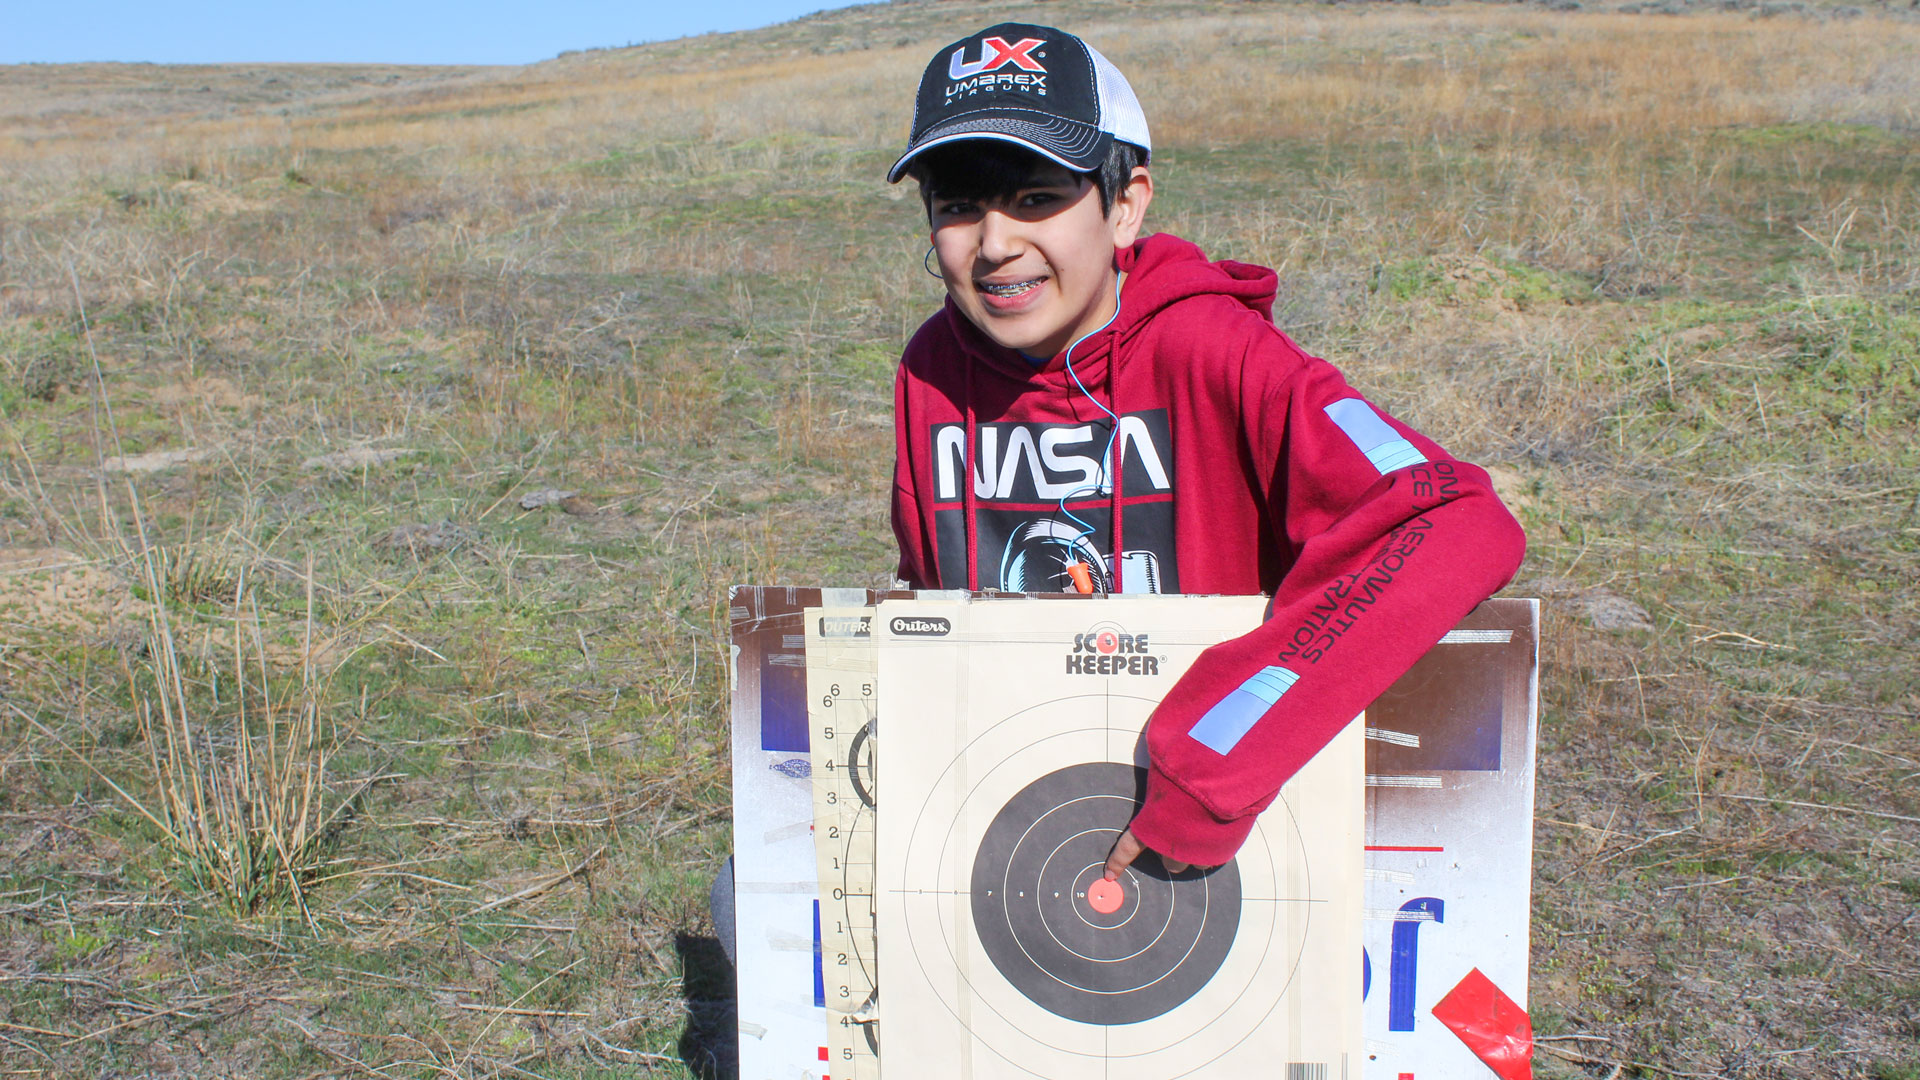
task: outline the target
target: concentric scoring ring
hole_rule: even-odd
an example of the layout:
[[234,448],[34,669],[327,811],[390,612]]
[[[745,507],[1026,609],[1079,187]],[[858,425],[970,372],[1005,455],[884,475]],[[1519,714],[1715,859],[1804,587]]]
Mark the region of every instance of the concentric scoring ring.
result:
[[1135,863],[1121,882],[1123,897],[1112,913],[1098,912],[1086,896],[1114,842],[1136,811],[1145,771],[1123,763],[1097,762],[1070,766],[1035,779],[1007,802],[989,825],[975,854],[970,893],[976,933],[997,970],[1025,997],[1057,1015],[1085,1023],[1108,1025],[1137,1023],[1164,1014],[1187,1000],[1213,977],[1230,951],[1240,918],[1240,884],[1237,865],[1170,875],[1151,853]]

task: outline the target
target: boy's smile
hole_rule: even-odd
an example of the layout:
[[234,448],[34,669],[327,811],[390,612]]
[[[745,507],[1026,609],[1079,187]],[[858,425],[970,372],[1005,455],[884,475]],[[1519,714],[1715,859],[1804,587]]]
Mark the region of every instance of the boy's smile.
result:
[[1151,188],[1143,168],[1124,192],[1116,193],[1110,212],[1103,214],[1097,187],[1085,176],[1048,162],[1009,196],[985,198],[950,196],[935,191],[930,202],[931,238],[948,292],[963,314],[1000,346],[1048,359],[1108,320],[1115,311],[1114,249],[1134,242]]

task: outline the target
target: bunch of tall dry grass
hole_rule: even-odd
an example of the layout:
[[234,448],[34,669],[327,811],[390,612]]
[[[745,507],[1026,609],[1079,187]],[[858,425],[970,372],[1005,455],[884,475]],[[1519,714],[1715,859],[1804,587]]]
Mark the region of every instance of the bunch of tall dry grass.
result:
[[190,587],[199,600],[209,576],[198,557],[174,555],[148,544],[142,527],[138,549],[126,551],[149,600],[144,646],[132,656],[122,652],[121,671],[139,739],[143,767],[124,783],[39,721],[24,715],[116,793],[129,808],[157,828],[177,870],[176,886],[189,895],[210,896],[237,915],[292,903],[311,921],[303,886],[319,874],[333,830],[350,816],[361,792],[340,796],[329,781],[340,737],[331,717],[331,670],[322,671],[314,658],[333,654],[332,641],[315,641],[311,572],[299,669],[288,676],[270,670],[260,608],[243,566],[232,581],[228,639],[218,643],[231,663],[227,669],[193,658],[168,608]]
[[[267,668],[258,607],[247,591],[244,569],[234,588],[231,711],[223,715],[217,689],[209,711],[196,710],[196,696],[189,693],[165,603],[152,604],[150,643],[140,669],[129,667],[125,675],[136,699],[136,714],[158,806],[137,808],[163,830],[193,887],[219,896],[238,912],[250,912],[263,904],[290,897],[306,912],[302,883],[318,871],[328,830],[351,808],[348,799],[330,799],[326,781],[336,739],[326,709],[329,682],[313,666],[311,592],[307,622],[306,659],[296,678],[277,690]],[[160,561],[149,557],[141,562],[150,588],[161,595]]]

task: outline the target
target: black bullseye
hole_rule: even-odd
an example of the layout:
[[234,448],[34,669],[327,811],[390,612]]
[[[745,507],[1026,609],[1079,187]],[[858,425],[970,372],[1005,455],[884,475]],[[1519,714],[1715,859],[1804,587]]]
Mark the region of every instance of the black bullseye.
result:
[[1164,1014],[1189,999],[1215,975],[1230,950],[1240,921],[1240,875],[1234,862],[1212,871],[1171,874],[1150,854],[1137,861],[1118,882],[1100,885],[1106,855],[1137,809],[1145,771],[1121,763],[1097,762],[1059,769],[1028,784],[998,811],[976,851],[970,889],[973,918],[981,943],[997,969],[1023,996],[1057,1015],[1085,1023],[1111,1025],[1137,1023]]

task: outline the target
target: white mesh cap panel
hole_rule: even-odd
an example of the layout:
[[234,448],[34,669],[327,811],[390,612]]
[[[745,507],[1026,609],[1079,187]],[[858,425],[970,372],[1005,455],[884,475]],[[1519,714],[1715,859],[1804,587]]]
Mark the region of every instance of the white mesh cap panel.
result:
[[1137,145],[1150,154],[1151,144],[1147,121],[1140,103],[1125,78],[1116,66],[1088,43],[1086,47],[1094,65],[1101,127],[1116,139]]

